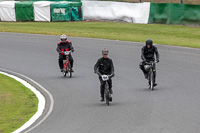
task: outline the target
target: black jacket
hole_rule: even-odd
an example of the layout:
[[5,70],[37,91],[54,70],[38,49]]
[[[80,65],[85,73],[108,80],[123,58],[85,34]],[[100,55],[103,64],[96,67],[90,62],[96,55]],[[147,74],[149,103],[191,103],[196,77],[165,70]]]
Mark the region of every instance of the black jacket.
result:
[[66,42],[62,42],[60,41],[57,45],[57,52],[62,55],[63,55],[62,50],[63,52],[66,51],[70,51],[70,49],[73,53],[74,49],[72,46],[72,43],[71,42],[67,40]]
[[153,45],[149,48],[146,47],[148,46],[144,46],[141,51],[141,56],[142,60],[147,61],[155,61],[155,58],[154,53],[156,55],[156,59],[158,62],[159,58],[159,55],[158,50],[156,46]]
[[95,63],[94,70],[95,72],[99,72],[101,74],[111,75],[114,76],[114,68],[113,64],[112,59],[108,58],[103,58],[103,57],[99,59],[98,60],[96,64]]

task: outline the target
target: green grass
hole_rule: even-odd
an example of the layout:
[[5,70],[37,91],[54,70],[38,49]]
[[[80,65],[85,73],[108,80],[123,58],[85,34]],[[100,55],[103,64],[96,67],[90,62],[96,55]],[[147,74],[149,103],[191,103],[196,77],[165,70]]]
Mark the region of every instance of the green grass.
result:
[[33,116],[37,110],[37,106],[38,101],[34,93],[27,88],[23,85],[17,81],[11,78],[4,75],[0,74],[0,133],[9,133],[19,128]]
[[41,34],[58,35],[65,34],[69,36],[75,36],[93,38],[99,38],[117,40],[132,41],[141,42],[145,42],[146,39],[151,39],[157,44],[173,45],[180,46],[200,48],[200,28],[198,27],[167,25],[143,24],[124,23],[104,22],[89,22],[83,21],[81,22],[44,22],[0,22],[0,32],[9,32],[28,33]]

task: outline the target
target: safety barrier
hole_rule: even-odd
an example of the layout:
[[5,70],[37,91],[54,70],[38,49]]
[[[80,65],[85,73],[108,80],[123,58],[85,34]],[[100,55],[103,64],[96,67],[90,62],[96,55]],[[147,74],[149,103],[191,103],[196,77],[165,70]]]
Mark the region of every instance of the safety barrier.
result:
[[83,19],[82,12],[82,2],[62,1],[2,1],[4,2],[0,2],[0,20],[3,21],[49,21],[78,21]]
[[118,21],[122,21],[134,23],[142,23],[147,24],[148,22],[149,13],[150,7],[150,3],[130,3],[116,2],[98,1],[82,1],[83,5],[82,7],[83,9],[83,14],[85,19],[100,20],[107,20]]
[[164,3],[166,4],[151,3],[149,19],[149,23],[166,24],[186,25],[200,25],[200,5],[194,5],[182,4]]
[[133,23],[139,23],[146,24],[150,23],[163,24],[168,24],[189,25],[200,25],[200,5],[179,4],[175,3],[151,3],[147,2],[143,3],[126,3],[120,2],[98,1],[84,1],[80,2],[64,1],[33,1],[35,2],[27,1],[23,2],[16,1],[4,1],[0,3],[0,20],[3,21],[55,21],[53,22],[62,21],[79,21],[84,19],[95,20],[104,20],[119,21],[123,21]]

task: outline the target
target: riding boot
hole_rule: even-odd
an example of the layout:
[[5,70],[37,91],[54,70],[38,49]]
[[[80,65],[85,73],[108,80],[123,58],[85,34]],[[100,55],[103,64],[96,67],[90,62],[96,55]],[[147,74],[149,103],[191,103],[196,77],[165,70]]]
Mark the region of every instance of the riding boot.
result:
[[105,101],[103,96],[102,98],[101,96],[101,101],[100,99],[101,102]]

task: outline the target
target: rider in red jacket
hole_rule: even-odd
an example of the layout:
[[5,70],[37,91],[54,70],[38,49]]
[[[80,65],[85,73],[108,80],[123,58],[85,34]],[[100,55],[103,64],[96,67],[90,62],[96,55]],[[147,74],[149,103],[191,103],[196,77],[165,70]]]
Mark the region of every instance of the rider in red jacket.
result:
[[[61,41],[59,43],[58,41],[57,47],[57,51],[59,54],[59,60],[58,58],[59,66],[62,73],[63,71],[63,60],[67,58],[66,57],[64,54],[65,51],[70,51],[70,49],[73,53],[74,49],[72,46],[72,45],[71,41],[67,40],[67,36],[64,34],[60,36]],[[70,54],[69,59],[71,66],[73,68],[73,62],[74,61],[71,55]],[[72,69],[72,71],[73,73],[73,70],[74,69]]]

